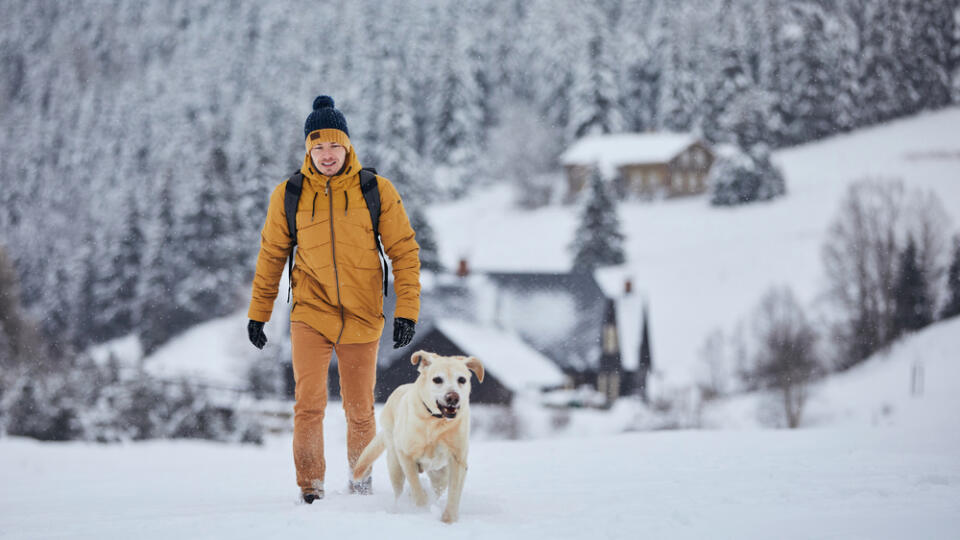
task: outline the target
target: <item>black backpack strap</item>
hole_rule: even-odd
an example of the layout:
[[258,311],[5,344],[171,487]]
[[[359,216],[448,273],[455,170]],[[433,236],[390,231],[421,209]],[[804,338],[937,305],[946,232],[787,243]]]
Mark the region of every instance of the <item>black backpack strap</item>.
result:
[[303,176],[301,172],[297,171],[286,182],[284,198],[284,207],[288,228],[288,232],[291,242],[291,248],[288,260],[288,303],[290,302],[292,287],[292,271],[294,263],[294,256],[297,243],[297,236],[296,215],[302,190]]
[[381,207],[376,170],[371,168],[364,168],[360,170],[360,181],[362,193],[370,215],[375,243],[380,257],[383,279],[383,293],[386,297],[388,293],[388,288],[387,265],[379,234],[379,220]]

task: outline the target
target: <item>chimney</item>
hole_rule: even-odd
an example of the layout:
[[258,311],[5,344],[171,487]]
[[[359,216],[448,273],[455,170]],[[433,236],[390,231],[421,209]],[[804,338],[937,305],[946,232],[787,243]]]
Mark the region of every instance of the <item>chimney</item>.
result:
[[456,273],[457,276],[461,278],[467,277],[469,274],[469,270],[468,263],[466,258],[460,258],[458,266]]
[[624,295],[628,295],[632,293],[632,280],[629,278],[627,278],[624,283]]

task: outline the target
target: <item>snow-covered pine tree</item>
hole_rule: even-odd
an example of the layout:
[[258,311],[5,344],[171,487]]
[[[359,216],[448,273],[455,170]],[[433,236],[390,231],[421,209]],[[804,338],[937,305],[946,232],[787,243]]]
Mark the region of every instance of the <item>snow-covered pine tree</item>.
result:
[[660,124],[656,127],[672,131],[689,131],[695,128],[698,117],[697,106],[703,102],[698,92],[701,82],[697,78],[695,67],[689,57],[691,53],[685,44],[672,40],[667,43],[666,51],[661,53],[661,87],[658,93],[660,100],[658,107]]
[[571,139],[578,139],[588,135],[616,133],[622,132],[626,126],[622,112],[619,107],[621,91],[618,85],[619,76],[617,70],[618,60],[612,41],[609,37],[608,30],[612,23],[603,12],[602,6],[595,4],[584,4],[577,9],[586,10],[582,15],[583,22],[586,26],[587,40],[582,55],[577,61],[572,63],[573,84],[570,97],[571,108],[568,129]]
[[372,113],[368,122],[364,151],[372,160],[368,165],[375,167],[379,173],[391,180],[404,200],[411,205],[427,204],[438,196],[432,178],[413,145],[416,128],[413,112],[414,106],[413,91],[403,74],[402,61],[394,50],[383,50],[378,70],[369,93]]
[[782,172],[771,162],[769,151],[765,145],[759,144],[746,152],[739,152],[732,156],[722,159],[712,167],[708,179],[711,191],[711,204],[715,206],[729,206],[773,199],[786,193],[785,181]]
[[186,263],[183,252],[178,246],[177,237],[178,225],[174,211],[174,201],[172,197],[172,180],[168,175],[160,184],[156,195],[157,213],[151,217],[150,232],[147,236],[146,265],[141,283],[140,300],[141,311],[138,316],[141,345],[145,353],[149,354],[175,334],[189,325],[181,319],[176,300],[177,281],[183,276],[182,268]]
[[616,265],[626,262],[623,245],[625,241],[615,203],[608,190],[598,170],[594,170],[590,183],[590,193],[581,213],[579,225],[569,249],[573,254],[572,267],[574,271],[588,272],[600,267]]
[[637,378],[637,392],[645,403],[649,401],[649,388],[648,383],[650,374],[653,370],[653,363],[649,330],[649,316],[648,307],[645,301],[643,306],[642,315],[642,319],[641,338],[638,361]]
[[917,261],[917,250],[915,240],[910,236],[899,260],[897,277],[894,290],[894,303],[895,301],[893,328],[894,335],[899,335],[903,333],[918,330],[930,324],[933,319],[933,308],[927,296],[927,286]]
[[447,33],[449,53],[441,56],[442,62],[439,66],[439,87],[435,89],[436,99],[432,100],[432,125],[427,134],[431,157],[437,162],[447,166],[440,170],[436,180],[444,195],[460,196],[466,192],[469,181],[477,176],[477,159],[482,147],[484,114],[480,102],[488,97],[482,95],[474,75],[476,71],[473,67],[475,60],[466,54],[468,45],[464,31],[456,27],[449,27]]
[[952,36],[958,23],[954,18],[957,7],[955,1],[901,0],[904,12],[904,19],[908,24],[909,47],[900,51],[904,58],[906,81],[900,81],[910,90],[909,94],[914,110],[943,107],[951,102],[951,84],[950,61]]
[[951,90],[952,102],[955,104],[960,103],[960,3],[954,7],[952,19],[954,22],[950,38],[951,47],[948,63],[951,79]]
[[224,315],[239,306],[239,291],[245,260],[241,237],[242,230],[235,210],[237,199],[232,180],[228,174],[226,154],[219,147],[212,150],[206,174],[193,199],[189,202],[191,209],[185,217],[181,242],[177,248],[184,251],[187,264],[184,279],[178,286],[177,303],[187,321],[197,322]]
[[137,324],[137,315],[140,311],[138,295],[139,285],[143,270],[143,259],[144,239],[140,209],[134,191],[129,191],[124,210],[126,211],[122,227],[115,235],[119,239],[115,242],[116,248],[113,262],[115,266],[112,285],[113,295],[110,304],[109,319],[105,321],[108,339],[124,335],[135,329]]
[[947,302],[943,307],[940,314],[940,319],[946,319],[960,315],[960,235],[953,238],[953,249],[952,260],[949,267],[947,275]]
[[778,46],[783,55],[778,90],[781,115],[784,121],[784,143],[791,144],[821,137],[832,133],[836,127],[836,98],[839,91],[836,70],[836,41],[832,31],[836,27],[834,16],[815,0],[802,0],[791,4],[786,12],[788,19],[783,23]]
[[733,120],[739,120],[739,115],[732,119],[723,113],[729,110],[734,99],[754,88],[753,75],[749,65],[744,44],[745,36],[739,19],[744,14],[730,5],[730,9],[722,10],[719,14],[717,31],[706,36],[714,53],[714,61],[707,66],[708,72],[704,74],[707,88],[705,108],[706,112],[703,129],[704,136],[710,141],[725,141],[729,139],[729,133],[736,133],[731,125]]
[[443,271],[443,266],[440,260],[438,248],[435,234],[426,216],[422,210],[420,205],[415,205],[410,212],[410,221],[416,235],[416,240],[420,248],[419,255],[422,269],[438,272]]
[[81,267],[79,284],[78,311],[80,318],[76,322],[75,344],[83,347],[110,339],[109,322],[113,310],[112,295],[118,285],[117,281],[115,253],[112,244],[108,239],[113,231],[99,226],[88,231],[80,252]]
[[624,99],[629,104],[625,108],[627,116],[628,130],[635,132],[642,132],[652,130],[657,124],[657,105],[659,101],[660,81],[660,71],[654,55],[642,41],[636,46],[645,52],[626,68],[625,79]]
[[0,396],[2,396],[5,379],[5,375],[13,376],[29,363],[37,360],[34,356],[40,356],[31,353],[40,349],[41,344],[37,340],[33,327],[27,319],[21,307],[19,287],[17,276],[4,248],[0,245]]

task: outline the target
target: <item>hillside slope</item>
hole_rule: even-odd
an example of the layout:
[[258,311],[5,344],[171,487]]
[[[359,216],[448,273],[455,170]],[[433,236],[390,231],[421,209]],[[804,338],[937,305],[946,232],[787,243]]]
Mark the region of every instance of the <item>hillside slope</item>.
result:
[[[885,351],[881,351],[848,371],[837,373],[811,386],[808,405],[802,419],[803,427],[860,428],[868,426],[890,426],[955,431],[960,430],[960,378],[960,317],[935,324],[917,333],[905,337]],[[762,419],[769,414],[771,400],[766,393],[752,393],[733,397],[706,405],[702,424],[708,428],[756,428],[765,423]],[[780,408],[774,399],[773,408]]]
[[[826,232],[850,183],[866,178],[901,178],[907,188],[929,189],[938,195],[956,227],[960,224],[960,122],[960,108],[954,107],[776,152],[773,159],[784,169],[789,194],[775,201],[736,208],[713,208],[704,196],[649,204],[627,202],[619,207],[627,242],[628,262],[623,271],[649,299],[653,353],[660,388],[688,384],[693,378],[699,351],[707,334],[716,328],[727,330],[748,313],[771,285],[789,284],[803,303],[812,303],[824,288],[820,254]],[[571,258],[568,247],[578,220],[577,207],[549,207],[534,211],[521,211],[512,206],[512,192],[502,186],[460,201],[432,208],[429,213],[445,266],[455,268],[460,258],[466,258],[474,270],[567,271]]]

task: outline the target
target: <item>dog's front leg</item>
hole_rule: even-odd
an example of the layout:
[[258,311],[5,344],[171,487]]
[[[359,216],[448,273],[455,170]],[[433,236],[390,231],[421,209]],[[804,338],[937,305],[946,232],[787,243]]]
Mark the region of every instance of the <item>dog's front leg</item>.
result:
[[460,499],[464,484],[467,469],[465,466],[451,458],[448,468],[450,472],[448,497],[446,507],[442,515],[442,521],[446,523],[452,523],[458,520]]
[[411,487],[411,493],[416,505],[420,507],[426,506],[428,502],[428,497],[421,484],[416,464],[412,457],[403,453],[398,452],[398,460],[404,474]]

